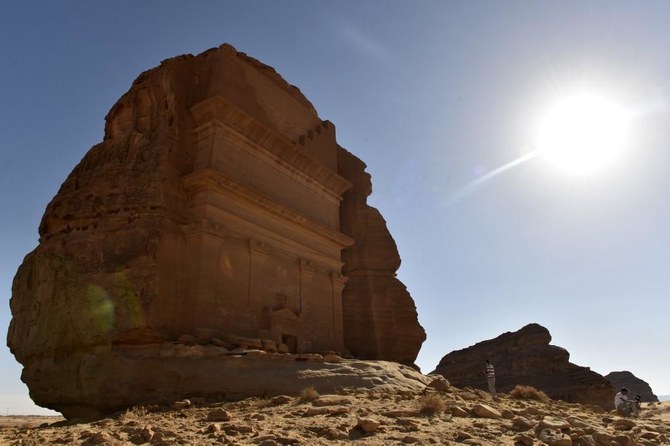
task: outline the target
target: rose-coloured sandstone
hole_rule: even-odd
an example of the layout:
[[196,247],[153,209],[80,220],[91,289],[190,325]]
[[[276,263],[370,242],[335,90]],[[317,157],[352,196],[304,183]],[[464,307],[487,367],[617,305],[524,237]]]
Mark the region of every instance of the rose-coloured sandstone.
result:
[[443,357],[434,372],[445,376],[454,386],[487,389],[486,377],[483,373],[485,366],[485,360],[489,359],[495,368],[496,388],[497,392],[508,392],[517,385],[527,385],[543,391],[551,398],[572,402],[597,405],[607,409],[612,408],[615,390],[605,378],[586,367],[582,367],[569,362],[569,353],[561,347],[550,345],[551,335],[547,329],[537,324],[530,324],[515,332],[507,332],[494,339],[483,341],[464,349],[452,352]]
[[637,377],[632,373],[628,371],[615,371],[605,375],[605,378],[612,383],[613,386],[618,389],[625,387],[629,389],[629,393],[628,394],[630,398],[635,398],[636,395],[640,395],[642,402],[659,402],[658,397],[653,392],[649,384],[645,381]]
[[[334,124],[321,120],[310,102],[271,68],[225,44],[196,56],[177,56],[140,75],[107,115],[103,142],[94,146],[74,169],[47,208],[39,229],[40,245],[26,257],[15,277],[10,305],[13,316],[8,335],[8,346],[24,367],[23,377],[36,403],[61,411],[68,417],[116,409],[150,400],[174,401],[193,395],[234,394],[241,384],[234,380],[211,386],[223,354],[336,354],[412,364],[425,337],[412,298],[395,276],[399,263],[397,249],[380,214],[366,203],[371,184],[363,162],[337,144]],[[204,375],[210,383],[201,389],[196,385]],[[132,391],[118,388],[118,382],[127,384]],[[305,355],[306,362],[322,357]]]

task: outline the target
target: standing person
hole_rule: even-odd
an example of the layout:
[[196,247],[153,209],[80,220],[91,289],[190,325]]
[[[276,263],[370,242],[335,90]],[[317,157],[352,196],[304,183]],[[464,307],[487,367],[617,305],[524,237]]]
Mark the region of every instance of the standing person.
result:
[[487,358],[486,360],[486,371],[483,373],[486,374],[488,385],[489,392],[496,396],[495,383],[495,372],[494,367]]

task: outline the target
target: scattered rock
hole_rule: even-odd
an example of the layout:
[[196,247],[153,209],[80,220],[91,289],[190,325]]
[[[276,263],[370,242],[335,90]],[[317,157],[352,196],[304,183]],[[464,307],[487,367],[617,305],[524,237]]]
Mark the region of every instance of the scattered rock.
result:
[[207,414],[207,421],[230,421],[231,419],[231,414],[227,411],[223,409],[219,408],[212,410]]
[[286,395],[278,395],[280,396],[273,397],[271,401],[272,404],[277,405],[285,404],[290,402],[294,399],[290,396]]
[[[322,400],[343,404],[316,406],[291,396],[294,403],[273,404],[273,398],[250,398],[234,402],[209,402],[205,401],[177,410],[141,407],[91,422],[85,421],[52,424],[38,429],[14,428],[0,428],[0,443],[33,446],[44,444],[119,446],[129,444],[162,446],[195,444],[258,445],[296,445],[354,443],[381,445],[394,444],[508,446],[657,446],[669,444],[670,428],[667,423],[668,412],[664,405],[646,407],[641,418],[621,418],[603,414],[589,406],[552,401],[545,402],[520,400],[504,394],[498,396],[494,406],[484,399],[467,400],[472,408],[478,405],[487,406],[503,414],[509,411],[515,415],[510,419],[481,417],[459,418],[451,416],[450,411],[464,402],[463,395],[477,395],[477,393],[452,387],[448,393],[427,395],[443,402],[448,411],[428,415],[418,412],[426,397],[423,385],[412,390],[370,390],[343,388],[336,394],[321,394]],[[229,422],[207,420],[211,418],[229,418]],[[34,425],[44,424],[45,419],[40,419]],[[338,369],[341,364],[331,364]]]
[[515,437],[515,441],[516,443],[520,443],[525,446],[532,446],[534,443],[534,438],[530,436],[525,434],[521,434]]
[[501,413],[497,410],[487,405],[483,404],[477,404],[472,407],[472,412],[476,414],[477,416],[487,418],[502,418]]
[[609,433],[601,431],[600,431],[593,433],[593,436],[600,445],[609,445],[615,440],[615,436]]
[[466,417],[470,416],[470,412],[464,408],[458,406],[454,406],[451,408],[451,412],[452,416],[457,417]]
[[155,433],[152,428],[153,427],[149,425],[142,429],[141,433],[140,433],[142,437],[146,442],[150,442],[153,438],[155,434]]
[[464,431],[463,431],[458,431],[456,434],[456,440],[461,440],[470,439],[474,437],[469,433]]
[[184,400],[177,401],[172,404],[172,408],[175,409],[182,409],[191,406],[191,401],[188,399],[182,399]]
[[538,435],[538,439],[544,442],[550,446],[572,446],[572,439],[568,436],[564,434],[559,430],[549,429],[542,429]]
[[539,425],[541,429],[552,429],[556,430],[569,429],[571,425],[566,421],[560,418],[556,417],[548,416],[544,416],[540,422]]
[[335,396],[331,395],[321,396],[313,401],[312,400],[312,404],[319,407],[324,406],[347,405],[351,405],[351,400],[346,397]]
[[361,428],[365,433],[373,433],[378,429],[380,425],[379,421],[375,420],[371,418],[358,418],[357,426]]
[[512,419],[512,427],[514,430],[521,431],[525,431],[530,429],[534,427],[535,423],[526,418],[522,416],[517,416]]
[[432,374],[427,376],[432,379],[431,380],[427,387],[436,390],[445,392],[449,391],[451,386],[448,380],[442,376],[437,374]]
[[86,440],[85,445],[99,445],[112,442],[113,438],[109,433],[102,431],[104,432],[99,432],[93,435]]
[[336,428],[329,427],[324,429],[320,432],[320,436],[328,439],[329,440],[346,440],[350,438],[348,433]]

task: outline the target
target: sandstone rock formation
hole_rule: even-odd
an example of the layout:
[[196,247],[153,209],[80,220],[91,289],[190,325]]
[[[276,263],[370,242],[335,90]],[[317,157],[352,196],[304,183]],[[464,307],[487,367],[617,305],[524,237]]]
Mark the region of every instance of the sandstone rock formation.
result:
[[641,395],[641,402],[658,402],[659,399],[653,392],[649,384],[643,380],[637,377],[628,371],[614,371],[604,376],[617,389],[624,387],[629,388],[629,397],[634,399],[636,395]]
[[344,193],[344,199],[340,208],[341,231],[357,241],[354,245],[343,251],[344,274],[348,279],[342,295],[344,311],[345,343],[354,356],[362,358],[393,358],[404,363],[412,362],[418,353],[417,347],[425,340],[425,333],[422,327],[415,323],[416,311],[412,300],[404,285],[394,276],[400,265],[400,258],[395,243],[388,230],[385,222],[378,210],[367,205],[366,200],[371,191],[370,175],[365,172],[365,163],[342,148],[338,153],[338,163],[341,175],[355,185]]
[[507,332],[494,339],[484,341],[464,349],[452,352],[443,357],[434,372],[445,376],[454,386],[487,389],[486,378],[483,374],[486,358],[495,366],[496,380],[496,391],[501,392],[508,392],[517,385],[529,385],[545,392],[549,397],[565,401],[596,405],[609,409],[613,407],[614,387],[602,376],[586,367],[582,367],[569,362],[569,352],[561,347],[550,345],[551,335],[545,327],[532,323],[515,332]]
[[[140,75],[107,115],[103,142],[93,147],[69,176],[47,208],[39,229],[40,245],[25,258],[15,277],[10,305],[13,313],[7,344],[24,368],[23,377],[35,402],[73,416],[92,410],[106,410],[160,397],[177,398],[186,391],[182,384],[216,372],[227,363],[198,357],[168,367],[163,353],[185,344],[216,345],[232,353],[243,347],[285,353],[331,352],[412,364],[425,337],[412,298],[394,276],[399,264],[398,252],[381,216],[365,202],[371,185],[363,163],[336,143],[334,124],[320,119],[310,102],[271,68],[226,45],[196,55],[178,56]],[[101,406],[102,394],[119,382],[143,382],[110,405]],[[156,379],[165,366],[173,376],[165,380]],[[188,389],[205,393],[212,389]]]

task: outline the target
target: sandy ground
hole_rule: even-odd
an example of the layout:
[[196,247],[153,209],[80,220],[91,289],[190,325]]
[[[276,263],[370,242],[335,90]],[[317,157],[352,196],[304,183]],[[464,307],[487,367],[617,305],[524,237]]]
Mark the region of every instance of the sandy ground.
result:
[[64,421],[64,418],[59,416],[47,416],[25,415],[13,415],[11,416],[0,416],[0,429],[11,428],[19,428],[21,429],[38,427],[44,424],[47,425],[62,421]]
[[361,445],[398,445],[409,444],[432,445],[590,445],[597,446],[670,445],[670,402],[659,404],[645,404],[640,417],[624,419],[598,408],[555,401],[544,402],[505,395],[493,397],[483,391],[451,388],[445,391],[414,392],[410,391],[397,392],[366,390],[344,390],[336,395],[320,395],[306,390],[301,396],[283,396],[265,399],[253,398],[241,401],[210,404],[192,404],[184,408],[137,407],[110,417],[90,422],[64,421],[58,417],[18,416],[0,417],[0,445],[18,445],[27,446],[49,444],[82,445],[124,445],[141,444],[164,445],[323,445],[355,443]]

